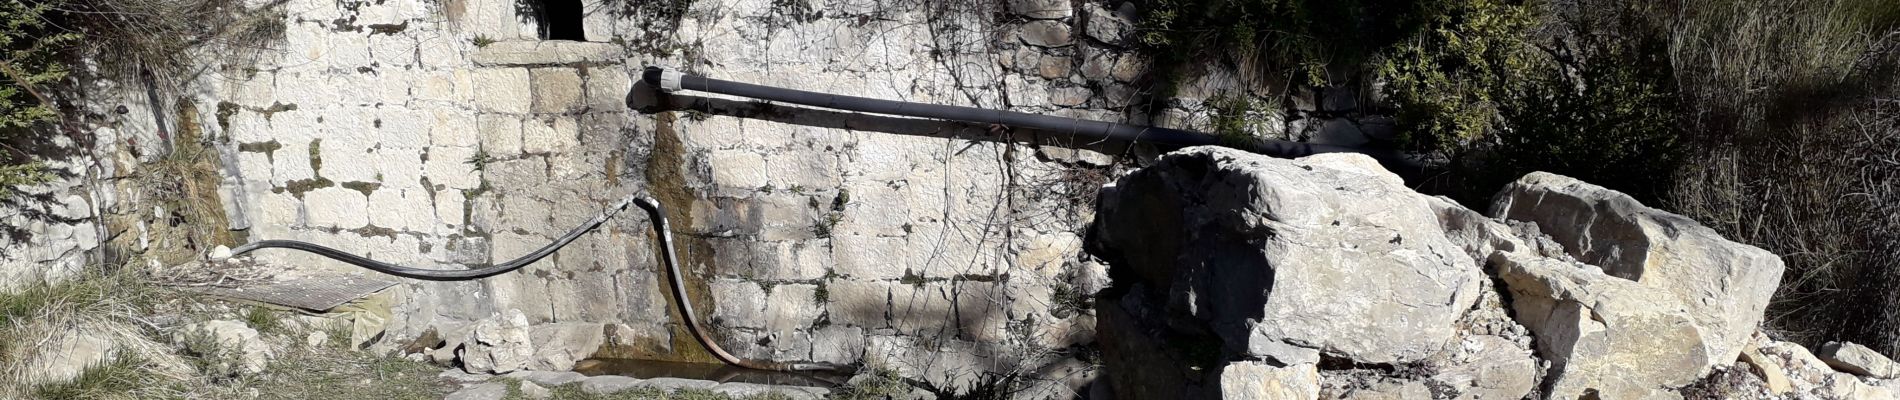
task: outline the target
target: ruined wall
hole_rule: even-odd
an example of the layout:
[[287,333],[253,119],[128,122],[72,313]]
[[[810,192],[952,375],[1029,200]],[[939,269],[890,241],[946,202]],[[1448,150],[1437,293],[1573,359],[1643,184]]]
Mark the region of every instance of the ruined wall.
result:
[[[1199,92],[1169,111],[1147,113],[1147,62],[1128,49],[1133,9],[1124,4],[1056,1],[1003,2],[746,0],[587,3],[586,42],[539,42],[531,8],[506,0],[390,1],[290,0],[281,6],[286,18],[282,38],[264,49],[207,49],[200,74],[178,78],[180,96],[146,99],[152,84],[101,85],[91,96],[109,178],[160,160],[181,127],[202,130],[200,144],[216,150],[221,178],[216,200],[229,243],[268,239],[302,239],[409,266],[455,269],[504,261],[537,248],[629,193],[649,193],[669,206],[695,302],[726,347],[747,358],[881,365],[940,382],[975,380],[978,372],[1022,372],[1070,356],[1064,349],[1093,340],[1087,295],[1104,284],[1104,268],[1080,255],[1080,229],[1091,217],[1089,203],[1127,147],[1093,152],[992,141],[999,132],[983,127],[911,122],[754,104],[707,95],[705,109],[642,114],[629,108],[629,90],[645,65],[669,65],[717,78],[867,97],[1043,112],[1101,120],[1195,125]],[[404,282],[385,344],[400,345],[429,331],[455,342],[480,321],[519,310],[531,324],[539,353],[532,368],[566,368],[591,355],[708,361],[674,321],[646,217],[635,210],[524,271],[473,282]],[[355,269],[299,253],[266,250],[256,259],[283,268]],[[111,185],[113,213],[136,214],[143,205],[126,185]],[[116,227],[130,247],[147,246],[142,222]]]

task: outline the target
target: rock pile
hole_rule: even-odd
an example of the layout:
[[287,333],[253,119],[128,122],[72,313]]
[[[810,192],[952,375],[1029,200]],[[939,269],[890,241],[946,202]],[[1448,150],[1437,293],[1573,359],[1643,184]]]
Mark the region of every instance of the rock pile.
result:
[[[1110,263],[1116,284],[1097,302],[1098,332],[1111,385],[1120,398],[1457,398],[1461,399],[1578,398],[1630,399],[1681,398],[1742,360],[1756,359],[1762,367],[1742,367],[1741,371],[1807,368],[1770,355],[1798,346],[1770,341],[1756,332],[1784,269],[1778,256],[1728,240],[1689,219],[1641,205],[1629,196],[1562,176],[1540,173],[1527,175],[1498,194],[1488,215],[1413,191],[1367,156],[1328,154],[1288,161],[1220,148],[1192,148],[1173,153],[1103,189],[1088,251]],[[1876,361],[1877,354],[1844,344],[1826,352],[1837,368],[1877,378],[1890,377],[1893,366]],[[1842,386],[1845,392],[1884,390],[1878,383],[1834,376],[1793,384],[1782,374],[1748,373],[1752,377],[1778,375],[1781,386]]]

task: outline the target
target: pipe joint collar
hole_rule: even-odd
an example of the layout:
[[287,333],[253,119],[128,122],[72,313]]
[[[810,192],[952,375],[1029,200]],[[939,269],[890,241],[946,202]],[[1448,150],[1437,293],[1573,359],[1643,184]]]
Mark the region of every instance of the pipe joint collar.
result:
[[683,73],[677,69],[668,67],[658,67],[659,71],[659,76],[658,89],[663,92],[670,93],[676,92],[682,90]]

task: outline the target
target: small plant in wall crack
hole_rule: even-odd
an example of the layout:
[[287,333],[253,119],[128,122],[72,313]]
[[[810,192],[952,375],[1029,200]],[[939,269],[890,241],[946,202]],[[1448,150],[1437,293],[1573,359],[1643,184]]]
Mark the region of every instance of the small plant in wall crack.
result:
[[486,165],[495,159],[484,150],[479,150],[465,162],[473,166],[474,169],[479,170],[484,169]]
[[478,48],[482,48],[497,42],[498,41],[494,39],[483,35],[478,35],[472,39],[472,43]]

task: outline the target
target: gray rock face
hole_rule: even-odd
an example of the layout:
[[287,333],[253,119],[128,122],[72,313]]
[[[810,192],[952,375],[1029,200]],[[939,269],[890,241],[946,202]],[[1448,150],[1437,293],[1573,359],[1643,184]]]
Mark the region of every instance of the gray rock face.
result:
[[1316,363],[1320,351],[1363,363],[1399,363],[1423,360],[1444,349],[1454,336],[1453,323],[1474,304],[1482,277],[1477,265],[1444,235],[1428,197],[1409,191],[1398,177],[1385,172],[1369,157],[1325,154],[1296,160],[1281,160],[1223,148],[1202,147],[1169,154],[1152,167],[1131,174],[1103,192],[1092,250],[1140,284],[1150,288],[1170,313],[1188,316],[1215,334],[1236,353],[1288,363]]
[[1237,400],[1308,399],[1319,398],[1319,374],[1315,364],[1301,364],[1283,367],[1276,367],[1260,362],[1234,362],[1222,369],[1219,382],[1219,398]]
[[1685,306],[1671,296],[1604,273],[1593,266],[1499,252],[1491,259],[1504,283],[1511,289],[1518,321],[1531,330],[1538,339],[1538,354],[1553,363],[1548,394],[1553,398],[1577,398],[1592,392],[1611,398],[1641,399],[1667,397],[1670,388],[1691,384],[1711,367],[1706,361],[1713,350],[1706,332],[1683,311]]
[[1719,365],[1727,365],[1735,361],[1760,323],[1768,301],[1779,282],[1784,267],[1778,257],[1763,250],[1727,240],[1689,219],[1643,206],[1626,195],[1559,175],[1533,172],[1504,189],[1493,202],[1493,217],[1533,223],[1576,261],[1558,260],[1502,246],[1490,258],[1513,295],[1518,320],[1539,336],[1539,355],[1552,362],[1551,395],[1581,394],[1591,390],[1631,398],[1666,397],[1660,390],[1687,384]]
[[1545,173],[1531,173],[1505,188],[1493,202],[1492,217],[1534,223],[1580,262],[1601,267],[1606,274],[1640,283],[1643,288],[1675,297],[1686,309],[1687,315],[1705,333],[1706,365],[1726,364],[1736,359],[1749,335],[1761,324],[1764,310],[1779,283],[1784,267],[1779,257],[1764,250],[1724,239],[1712,230],[1684,217],[1647,207],[1624,194],[1562,176]]
[[1073,8],[1068,0],[1010,0],[1009,7],[1011,12],[1031,18],[1040,19],[1062,19],[1073,15]]
[[470,339],[458,351],[458,357],[463,363],[464,370],[474,373],[504,373],[529,368],[534,354],[533,342],[529,334],[527,318],[519,310],[509,310],[501,315],[477,323]]
[[1020,36],[1024,44],[1042,47],[1065,47],[1073,44],[1073,39],[1068,25],[1055,21],[1035,21],[1023,25],[1020,32]]
[[1900,365],[1888,358],[1871,349],[1861,345],[1849,342],[1829,342],[1822,347],[1819,355],[1822,360],[1835,369],[1853,374],[1883,379],[1890,379],[1900,376]]
[[[1521,398],[1539,387],[1546,398],[1681,398],[1678,390],[1698,381],[1716,366],[1732,364],[1751,342],[1783,269],[1777,256],[1730,241],[1685,218],[1645,207],[1622,194],[1556,175],[1531,174],[1502,191],[1489,217],[1443,199],[1416,194],[1368,157],[1329,154],[1285,161],[1226,149],[1192,148],[1169,154],[1103,190],[1088,250],[1111,264],[1116,286],[1098,304],[1098,332],[1111,385],[1119,396],[1138,398]],[[1846,349],[1840,353],[1869,370],[1892,371],[1891,362]],[[1877,392],[1851,383],[1839,383],[1842,393]],[[1294,373],[1317,365],[1316,381]],[[1492,284],[1510,292],[1501,297]]]
[[208,373],[231,375],[247,375],[260,373],[265,370],[272,355],[269,346],[260,340],[258,332],[241,322],[230,320],[214,320],[188,326],[177,333],[174,341],[185,344],[187,350],[205,355],[207,359],[216,360]]

